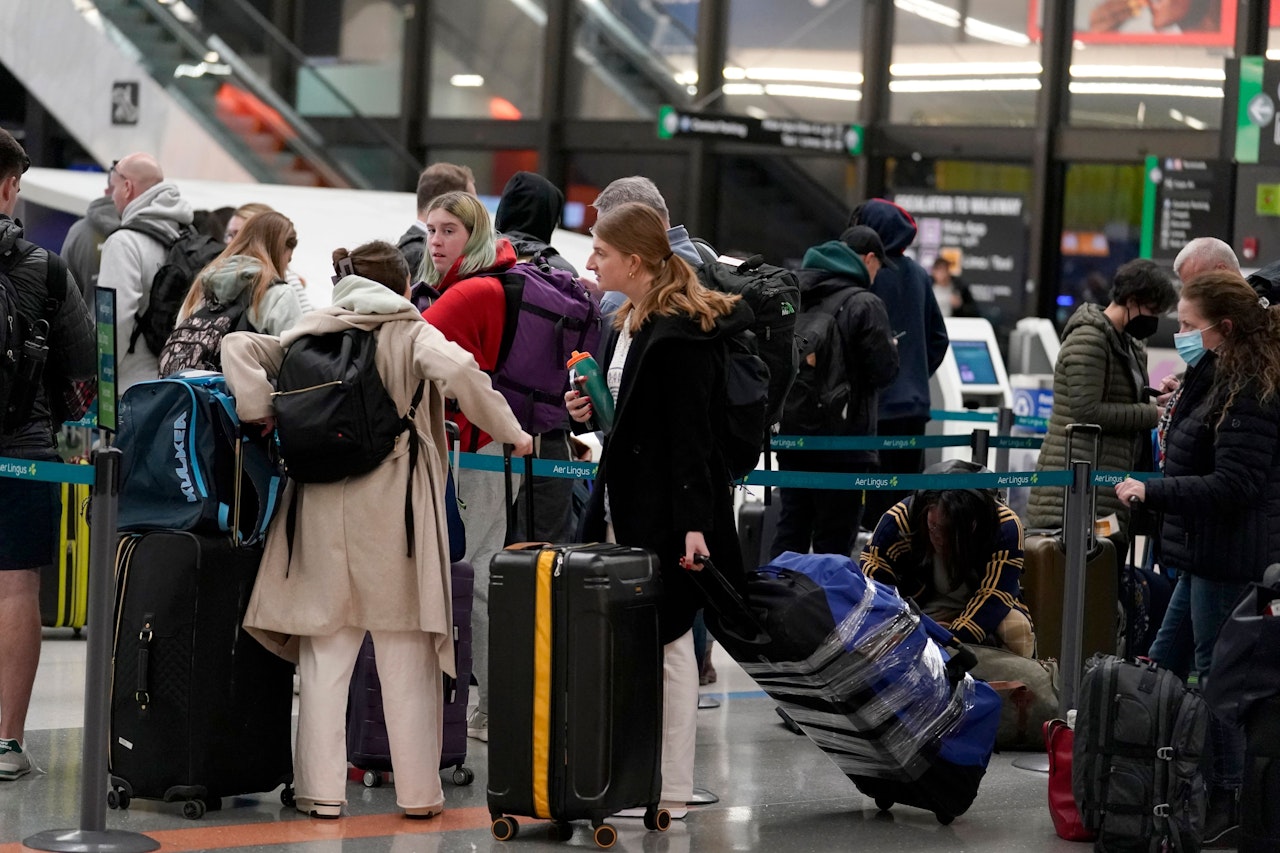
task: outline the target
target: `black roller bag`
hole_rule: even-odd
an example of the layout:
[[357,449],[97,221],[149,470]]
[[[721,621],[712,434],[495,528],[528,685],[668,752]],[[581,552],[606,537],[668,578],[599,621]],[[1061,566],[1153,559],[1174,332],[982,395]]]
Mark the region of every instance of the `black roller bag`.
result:
[[126,809],[132,797],[183,803],[183,815],[195,819],[220,806],[222,797],[273,790],[283,783],[282,802],[292,803],[291,719],[293,666],[269,652],[241,628],[262,555],[261,547],[233,547],[227,538],[163,531],[122,536],[118,549],[109,746],[111,782],[108,805]]
[[513,815],[553,820],[559,837],[566,840],[573,833],[569,821],[589,819],[598,845],[610,847],[618,835],[606,819],[624,808],[647,806],[646,827],[666,829],[670,816],[658,807],[661,790],[662,647],[660,643],[657,606],[660,582],[656,557],[646,550],[613,545],[534,546],[497,553],[490,567],[490,660],[502,666],[481,676],[490,687],[490,705],[503,711],[490,717],[487,799],[495,838],[506,841],[519,831]]

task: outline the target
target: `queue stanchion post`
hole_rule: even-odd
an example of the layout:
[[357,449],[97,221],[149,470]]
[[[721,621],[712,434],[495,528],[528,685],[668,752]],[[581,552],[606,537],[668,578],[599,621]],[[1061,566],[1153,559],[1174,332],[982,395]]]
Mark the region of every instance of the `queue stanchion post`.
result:
[[1092,523],[1092,463],[1085,459],[1072,462],[1072,482],[1067,491],[1063,533],[1065,550],[1065,581],[1062,629],[1061,686],[1059,714],[1065,720],[1068,711],[1075,708],[1082,667],[1083,632],[1086,585],[1086,571]]
[[[996,434],[1000,436],[1011,436],[1014,424],[1014,412],[1009,408],[1003,407],[998,410]],[[996,449],[995,460],[995,472],[1004,473],[1009,470],[1009,447],[1001,446]]]
[[106,796],[108,788],[108,744],[109,686],[113,616],[115,542],[117,535],[121,451],[114,447],[102,447],[94,453],[94,479],[90,520],[89,609],[86,629],[87,638],[79,829],[47,830],[28,837],[23,843],[28,848],[65,853],[144,853],[159,849],[160,844],[148,836],[133,832],[106,828]]
[[987,466],[990,450],[990,431],[986,429],[976,429],[972,431],[970,443],[972,462],[983,466]]

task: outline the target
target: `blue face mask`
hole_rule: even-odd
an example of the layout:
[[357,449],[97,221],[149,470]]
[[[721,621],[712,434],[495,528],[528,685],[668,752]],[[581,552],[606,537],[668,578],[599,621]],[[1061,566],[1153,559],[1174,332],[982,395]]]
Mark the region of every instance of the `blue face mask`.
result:
[[1203,330],[1194,330],[1186,332],[1174,333],[1174,341],[1177,352],[1190,367],[1194,367],[1202,358],[1206,351],[1203,341],[1202,332],[1212,328],[1218,324],[1214,323]]

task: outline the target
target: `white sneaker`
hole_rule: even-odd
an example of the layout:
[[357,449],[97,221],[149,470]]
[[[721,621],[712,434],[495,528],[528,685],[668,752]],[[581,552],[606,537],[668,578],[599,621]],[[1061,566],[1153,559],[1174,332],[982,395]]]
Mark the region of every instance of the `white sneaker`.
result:
[[0,780],[10,781],[15,780],[28,773],[33,769],[33,763],[29,755],[15,739],[0,739]]
[[467,718],[467,736],[487,743],[488,739],[488,718],[487,713],[480,711],[477,706],[471,710]]

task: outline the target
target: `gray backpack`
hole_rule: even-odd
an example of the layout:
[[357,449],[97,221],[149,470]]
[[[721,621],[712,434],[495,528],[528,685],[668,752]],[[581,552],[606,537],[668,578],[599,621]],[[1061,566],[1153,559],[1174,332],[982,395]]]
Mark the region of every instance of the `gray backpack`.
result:
[[1177,675],[1150,662],[1136,662],[1098,653],[1087,663],[1079,694],[1073,756],[1073,791],[1084,825],[1096,834],[1095,850],[1110,853],[1196,853],[1201,850],[1206,808],[1206,782],[1202,774],[1210,709],[1196,690],[1189,690]]

